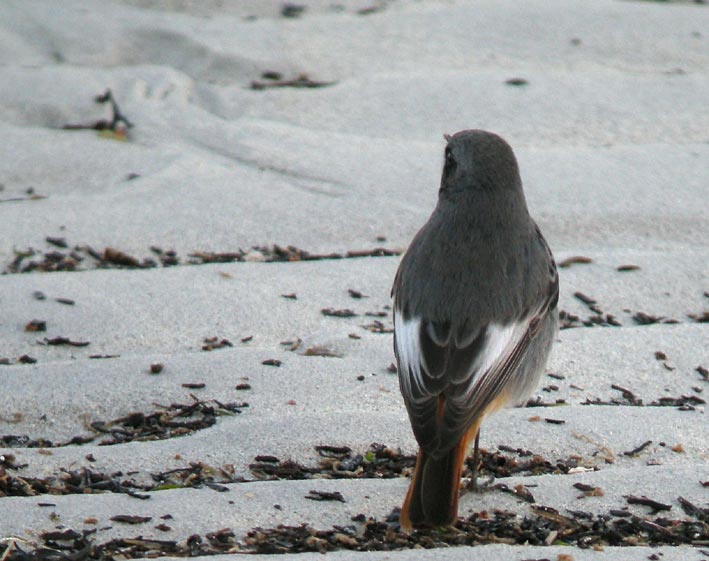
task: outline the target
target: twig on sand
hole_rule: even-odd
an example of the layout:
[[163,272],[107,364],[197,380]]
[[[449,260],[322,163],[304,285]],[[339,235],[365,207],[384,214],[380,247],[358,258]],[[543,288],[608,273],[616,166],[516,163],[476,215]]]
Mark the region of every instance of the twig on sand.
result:
[[111,120],[101,119],[89,124],[65,124],[62,128],[66,130],[87,130],[110,131],[115,134],[112,136],[117,139],[125,140],[127,136],[127,129],[132,128],[134,125],[121,111],[110,89],[107,89],[104,93],[95,97],[94,101],[101,104],[110,103],[112,115]]

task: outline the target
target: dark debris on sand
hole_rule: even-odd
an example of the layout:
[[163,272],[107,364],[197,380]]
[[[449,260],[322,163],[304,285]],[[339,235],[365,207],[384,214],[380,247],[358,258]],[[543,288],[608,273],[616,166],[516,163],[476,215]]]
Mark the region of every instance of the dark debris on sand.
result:
[[[245,478],[236,476],[232,465],[216,468],[200,462],[191,463],[187,467],[151,474],[152,482],[139,483],[119,471],[109,474],[86,468],[63,470],[58,474],[41,478],[25,477],[20,472],[25,465],[16,465],[14,455],[4,455],[0,464],[0,496],[33,496],[45,494],[60,495],[101,491],[127,494],[135,498],[144,499],[149,497],[144,492],[174,488],[207,486],[217,491],[225,491],[224,483],[245,482]],[[415,466],[415,456],[406,454],[381,444],[373,443],[364,454],[356,454],[348,446],[316,446],[320,459],[317,465],[309,466],[290,460],[281,460],[275,456],[265,455],[257,456],[249,468],[255,480],[349,479],[368,478],[386,479],[409,476]],[[501,447],[506,452],[481,450],[479,456],[478,476],[502,478],[517,475],[564,474],[585,463],[579,456],[551,461],[526,450]],[[47,441],[30,442],[25,439],[10,440],[5,436],[4,446],[42,444],[45,448],[53,445]],[[463,477],[472,476],[473,461],[470,457],[466,462]],[[136,414],[131,423],[138,429],[145,419]],[[149,437],[155,437],[151,431]]]
[[[658,503],[646,498],[631,498],[627,501],[656,508],[647,516],[639,516],[627,510],[611,510],[605,515],[573,510],[563,512],[537,504],[530,504],[530,514],[522,515],[500,510],[478,512],[457,521],[453,528],[421,530],[408,534],[400,532],[397,508],[383,521],[360,514],[352,517],[352,524],[319,530],[306,525],[251,529],[241,540],[228,527],[202,536],[195,534],[183,541],[146,539],[140,536],[99,543],[93,530],[79,532],[69,529],[43,534],[36,543],[11,539],[0,544],[0,557],[5,561],[104,561],[165,556],[186,557],[224,553],[251,553],[274,554],[344,550],[379,551],[489,544],[568,545],[583,548],[611,546],[706,545],[709,539],[709,509],[695,505],[683,497],[677,499],[687,519],[681,520],[658,515]],[[348,446],[322,445],[315,447],[321,459],[316,467],[309,467],[268,455],[257,456],[250,469],[258,479],[379,478],[403,477],[413,469],[416,458],[381,444],[372,444],[364,454],[357,454]],[[205,485],[217,491],[229,490],[218,482],[241,482],[230,465],[217,469],[201,464],[192,464],[188,467],[153,475],[153,486],[138,486],[117,476],[106,477],[86,469],[64,473],[61,484],[52,482],[55,488],[37,489],[41,493],[69,493],[86,488],[127,493],[138,498],[144,498],[136,490],[153,490],[184,486]],[[480,451],[479,475],[502,477],[524,474],[565,473],[582,464],[580,456],[551,462],[528,450],[501,446],[497,452]],[[5,455],[0,464],[0,482],[7,480],[7,473],[23,468]],[[334,494],[328,499],[340,501],[345,499]],[[469,460],[466,464],[466,476],[472,466]],[[670,505],[661,505],[666,515]]]
[[122,493],[137,499],[146,500],[150,498],[147,492],[186,487],[195,488],[208,487],[219,492],[229,491],[223,484],[243,482],[243,478],[236,476],[233,465],[227,465],[217,468],[201,462],[191,462],[189,466],[151,474],[152,481],[141,484],[120,471],[109,474],[85,467],[74,470],[62,469],[60,473],[45,477],[25,477],[18,472],[25,466],[15,464],[15,458],[11,455],[5,455],[0,466],[0,497],[11,496],[67,495],[103,492]]
[[623,387],[614,384],[610,388],[621,392],[621,398],[612,398],[609,400],[603,400],[599,398],[587,399],[581,405],[625,406],[646,407],[675,407],[681,411],[697,411],[696,407],[707,404],[705,399],[695,395],[680,395],[679,397],[667,396],[662,396],[652,402],[645,404],[641,398],[637,398],[633,392]]
[[595,299],[583,293],[576,291],[573,296],[586,306],[592,314],[584,318],[568,312],[564,310],[560,310],[559,314],[560,324],[560,329],[565,329],[581,327],[593,327],[597,326],[606,327],[617,327],[622,325],[618,319],[613,314],[605,313],[600,307]]
[[307,466],[292,460],[281,460],[274,456],[258,456],[249,468],[256,479],[273,480],[279,479],[296,480],[316,478],[341,479],[372,478],[391,478],[404,476],[412,470],[415,463],[415,456],[403,454],[382,444],[373,443],[365,454],[354,454],[350,447],[326,446],[315,447],[321,457],[317,466]]
[[255,246],[249,250],[239,250],[232,252],[215,252],[199,251],[189,254],[187,258],[182,258],[173,250],[165,250],[156,246],[149,248],[154,257],[139,258],[114,248],[108,247],[99,251],[87,245],[77,245],[63,249],[55,247],[45,252],[31,248],[24,251],[16,251],[14,259],[2,269],[3,274],[35,272],[75,271],[94,269],[140,269],[175,266],[183,264],[192,265],[215,263],[247,262],[255,253],[263,262],[286,262],[367,257],[396,256],[402,254],[401,250],[381,248],[348,251],[344,253],[317,254],[292,246]]
[[[85,130],[112,131],[115,133],[120,133],[120,138],[125,139],[126,131],[134,126],[132,122],[126,117],[120,109],[116,100],[111,90],[107,89],[105,92],[94,97],[94,101],[99,104],[109,104],[111,109],[111,120],[102,119],[92,123],[74,124],[67,124],[62,127],[65,130]],[[62,244],[54,244],[60,247]]]
[[[386,521],[378,521],[370,518],[362,524],[334,527],[329,530],[320,531],[306,525],[294,526],[280,526],[270,529],[255,529],[248,533],[243,545],[257,553],[295,553],[311,551],[325,552],[344,549],[360,551],[387,551],[404,549],[478,545],[498,543],[536,546],[553,545],[569,545],[585,548],[597,546],[615,546],[705,544],[709,534],[707,525],[698,520],[675,520],[662,517],[653,518],[636,516],[616,517],[610,514],[598,515],[574,511],[563,514],[552,508],[533,504],[531,516],[522,516],[501,510],[478,512],[465,519],[459,519],[452,529],[422,530],[407,534],[398,530],[398,512],[394,511]],[[363,520],[363,515],[354,519]]]
[[[404,454],[383,444],[373,443],[364,454],[356,454],[349,447],[323,446],[315,447],[321,457],[317,466],[307,466],[292,460],[281,460],[274,456],[258,456],[249,468],[256,479],[273,480],[278,479],[297,480],[317,478],[338,479],[379,478],[392,478],[406,476],[412,472],[415,465],[416,456]],[[565,474],[574,468],[585,465],[583,459],[577,456],[551,461],[530,451],[509,448],[503,446],[501,451],[492,452],[480,449],[478,473],[479,477],[489,477],[502,478],[519,475]],[[473,459],[467,458],[463,477],[470,477],[473,472]]]
[[215,424],[218,416],[240,414],[243,409],[248,407],[248,403],[240,402],[223,403],[217,400],[200,400],[193,396],[193,403],[173,403],[169,405],[156,404],[157,410],[149,413],[137,412],[109,421],[94,421],[88,425],[94,434],[74,437],[67,442],[55,443],[46,439],[33,439],[24,435],[0,435],[0,447],[44,448],[60,447],[70,445],[79,445],[97,441],[98,446],[119,444],[134,441],[160,440],[184,435],[210,427]]
[[[0,455],[0,496],[32,496],[44,494],[69,494],[104,491],[127,494],[136,498],[149,498],[138,492],[185,486],[193,487],[205,485],[219,491],[224,490],[221,484],[242,481],[242,478],[235,478],[233,467],[213,468],[202,463],[192,463],[189,467],[175,469],[162,473],[152,474],[153,484],[140,484],[125,478],[122,472],[107,474],[86,468],[74,470],[63,470],[58,474],[42,478],[25,477],[18,473],[25,466],[16,464],[13,454]],[[108,422],[98,421],[89,424],[95,434],[75,437],[64,443],[54,443],[45,439],[32,439],[28,436],[0,435],[0,446],[7,448],[47,448],[94,443],[100,445],[112,445],[134,441],[161,440],[185,435],[213,426],[218,416],[239,414],[249,405],[243,402],[223,403],[216,400],[205,401],[194,398],[193,403],[185,404],[174,403],[168,406],[160,406],[158,411],[148,413],[136,412]]]
[[239,414],[248,404],[241,402],[225,403],[215,400],[200,400],[193,397],[194,402],[186,404],[175,403],[165,406],[160,406],[157,411],[146,414],[139,412],[134,413],[109,422],[96,421],[90,424],[91,429],[98,433],[99,445],[113,445],[137,440],[141,441],[160,440],[184,435],[213,426],[216,422],[218,416]]
[[[618,516],[611,513],[598,515],[577,511],[560,512],[550,507],[531,505],[531,515],[523,516],[500,510],[478,512],[457,521],[452,529],[420,530],[407,535],[398,529],[398,508],[385,520],[368,519],[362,514],[354,516],[351,524],[318,530],[308,525],[290,526],[280,525],[273,528],[254,528],[240,541],[231,529],[225,528],[202,536],[195,534],[183,541],[146,539],[141,537],[115,539],[105,543],[96,543],[95,530],[51,532],[40,535],[41,544],[30,545],[23,540],[9,541],[0,544],[0,554],[4,561],[45,561],[49,560],[104,561],[166,556],[187,557],[225,553],[285,554],[307,552],[326,552],[339,550],[380,551],[492,544],[529,545],[533,546],[566,545],[582,548],[613,546],[706,545],[709,536],[708,525],[695,516],[685,521],[663,517],[641,517],[633,514]],[[686,510],[693,512],[697,507],[690,504]]]

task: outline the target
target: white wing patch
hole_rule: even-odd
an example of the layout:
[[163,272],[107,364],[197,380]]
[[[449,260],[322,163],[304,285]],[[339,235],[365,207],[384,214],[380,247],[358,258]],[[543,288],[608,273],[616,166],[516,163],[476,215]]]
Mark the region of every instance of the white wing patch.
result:
[[494,370],[493,376],[498,376],[503,373],[496,368],[504,362],[518,345],[528,330],[530,320],[526,319],[520,322],[511,323],[507,325],[493,324],[488,324],[486,335],[486,342],[478,358],[472,366],[470,371],[474,372],[469,381],[465,392],[459,399],[464,402],[469,400],[479,380],[490,372]]
[[421,318],[413,318],[405,321],[400,313],[395,312],[394,317],[396,348],[399,361],[399,378],[404,388],[406,395],[413,397],[412,384],[416,389],[416,395],[421,395],[425,400],[429,397],[422,395],[421,391],[423,384],[421,365],[420,332]]
[[504,325],[493,324],[489,324],[486,333],[486,343],[481,350],[481,353],[475,365],[475,369],[482,372],[486,372],[495,365],[513,340],[515,329],[515,324]]
[[[470,403],[473,399],[473,394],[480,389],[480,383],[485,385],[493,383],[493,378],[504,374],[500,367],[510,356],[518,346],[528,330],[531,319],[527,318],[521,321],[508,324],[489,324],[486,331],[485,344],[474,362],[470,364],[467,371],[465,389],[453,399],[459,403]],[[423,360],[420,342],[421,317],[404,320],[397,310],[394,315],[396,350],[399,362],[399,377],[403,393],[413,402],[424,402],[432,397],[426,391],[422,369]]]

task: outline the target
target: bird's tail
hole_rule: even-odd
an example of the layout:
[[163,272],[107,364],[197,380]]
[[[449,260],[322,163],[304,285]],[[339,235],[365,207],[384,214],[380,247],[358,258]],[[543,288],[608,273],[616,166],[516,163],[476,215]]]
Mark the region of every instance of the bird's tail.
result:
[[459,491],[463,466],[470,437],[477,435],[478,423],[460,439],[456,446],[439,457],[435,457],[419,449],[415,470],[400,515],[400,523],[403,530],[410,531],[415,526],[430,526],[435,527],[451,525],[457,518]]

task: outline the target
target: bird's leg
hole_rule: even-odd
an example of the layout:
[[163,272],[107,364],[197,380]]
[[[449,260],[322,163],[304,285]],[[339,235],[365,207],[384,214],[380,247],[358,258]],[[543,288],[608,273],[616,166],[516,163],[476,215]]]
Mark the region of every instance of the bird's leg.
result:
[[469,489],[473,491],[478,491],[477,479],[478,473],[478,468],[480,460],[479,447],[479,443],[480,429],[477,430],[474,445],[472,468],[471,480],[469,485]]

